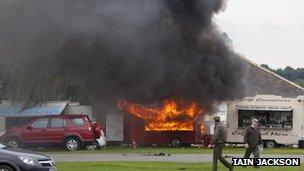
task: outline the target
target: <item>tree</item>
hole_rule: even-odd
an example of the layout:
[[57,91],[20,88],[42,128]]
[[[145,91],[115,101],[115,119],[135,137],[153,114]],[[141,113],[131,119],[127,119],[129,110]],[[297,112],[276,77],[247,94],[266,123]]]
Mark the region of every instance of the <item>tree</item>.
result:
[[89,95],[84,86],[79,83],[74,83],[68,80],[62,78],[58,76],[50,76],[49,72],[42,70],[44,69],[38,68],[39,70],[32,68],[30,68],[25,71],[27,72],[16,70],[12,70],[4,75],[3,72],[0,72],[1,94],[1,98],[11,100],[18,100],[25,101],[30,103],[37,104],[43,101],[51,101],[49,100],[57,101],[68,100],[73,101],[77,101],[81,103],[88,103]]
[[304,88],[304,79],[300,79],[298,80],[297,80],[294,82]]
[[272,69],[266,64],[261,64],[261,68],[262,67],[269,70],[273,71],[273,69]]
[[277,74],[291,81],[292,81],[301,86],[304,87],[304,68],[300,68],[294,69],[293,67],[289,66],[288,66],[283,69],[282,68],[274,69],[270,68],[267,64],[262,64],[261,67],[262,67],[276,73]]

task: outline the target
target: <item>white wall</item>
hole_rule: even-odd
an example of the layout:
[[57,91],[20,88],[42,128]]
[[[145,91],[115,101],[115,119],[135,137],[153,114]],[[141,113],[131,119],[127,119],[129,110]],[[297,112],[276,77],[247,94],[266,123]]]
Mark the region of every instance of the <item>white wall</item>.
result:
[[5,117],[0,117],[0,131],[6,130],[5,129]]
[[91,118],[92,114],[92,106],[76,105],[72,105],[68,104],[65,109],[64,108],[63,114],[85,114],[90,116]]

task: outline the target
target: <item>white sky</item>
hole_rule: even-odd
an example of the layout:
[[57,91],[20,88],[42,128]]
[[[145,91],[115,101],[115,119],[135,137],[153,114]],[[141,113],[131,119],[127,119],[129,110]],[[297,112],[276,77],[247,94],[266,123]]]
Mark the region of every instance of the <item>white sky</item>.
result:
[[274,68],[283,67],[289,65],[295,67],[304,67],[304,0],[228,0],[227,9],[215,17],[215,21],[219,26],[221,31],[227,32],[229,36],[233,41],[235,51],[245,56],[251,60],[259,64],[265,63]]

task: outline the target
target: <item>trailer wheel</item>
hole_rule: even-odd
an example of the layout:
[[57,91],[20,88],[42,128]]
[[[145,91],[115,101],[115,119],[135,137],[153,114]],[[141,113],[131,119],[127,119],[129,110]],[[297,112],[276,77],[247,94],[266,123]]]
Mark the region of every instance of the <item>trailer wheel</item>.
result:
[[22,147],[22,143],[20,139],[19,141],[19,139],[14,137],[11,137],[7,139],[6,142],[8,145],[14,148],[21,148]]
[[172,142],[170,143],[172,147],[180,147],[181,146],[181,142],[179,138],[174,138],[170,141]]
[[277,144],[274,140],[270,140],[265,142],[265,147],[268,148],[273,148],[277,146]]

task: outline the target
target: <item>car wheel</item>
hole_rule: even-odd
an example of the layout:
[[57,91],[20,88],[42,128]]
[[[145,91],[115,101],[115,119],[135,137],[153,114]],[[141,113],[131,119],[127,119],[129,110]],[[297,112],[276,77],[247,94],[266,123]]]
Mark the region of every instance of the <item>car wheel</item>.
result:
[[173,140],[172,138],[171,145],[173,147],[180,147],[181,146],[181,142],[179,138],[174,138]]
[[96,146],[96,149],[100,149],[100,146],[98,141],[96,140],[94,140],[94,146]]
[[66,139],[65,142],[65,146],[66,150],[70,151],[74,151],[79,149],[81,146],[81,144],[78,138],[74,137],[70,137]]
[[100,148],[99,144],[97,140],[93,140],[95,141],[91,144],[93,145],[88,145],[87,148],[89,150],[96,150],[100,149]]
[[22,144],[20,140],[16,138],[9,138],[6,140],[7,144],[8,145],[12,147],[17,148],[22,146]]
[[266,141],[265,143],[265,147],[268,148],[272,148],[276,147],[276,142],[274,141]]
[[13,171],[15,170],[11,167],[7,165],[0,165],[0,171]]

